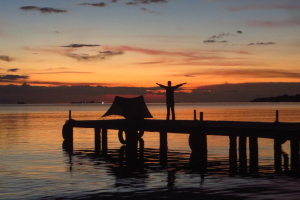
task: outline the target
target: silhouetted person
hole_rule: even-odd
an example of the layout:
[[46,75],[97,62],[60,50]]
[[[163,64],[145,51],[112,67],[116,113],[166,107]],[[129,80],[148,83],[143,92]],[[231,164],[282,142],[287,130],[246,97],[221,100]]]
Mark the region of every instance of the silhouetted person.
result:
[[166,97],[167,113],[167,120],[169,120],[170,116],[170,109],[172,113],[172,120],[175,120],[175,116],[174,105],[175,104],[174,99],[174,90],[180,87],[185,84],[187,83],[185,83],[179,84],[175,86],[171,86],[171,81],[168,81],[168,86],[165,86],[161,84],[157,83],[156,84],[165,89],[166,89]]

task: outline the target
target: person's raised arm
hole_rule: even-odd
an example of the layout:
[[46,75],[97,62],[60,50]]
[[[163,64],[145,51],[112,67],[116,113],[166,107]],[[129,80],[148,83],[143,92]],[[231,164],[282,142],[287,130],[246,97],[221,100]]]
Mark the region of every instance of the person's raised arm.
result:
[[167,87],[161,84],[157,83],[156,84],[163,88],[165,88]]
[[175,86],[174,87],[174,88],[178,88],[187,83],[182,83],[180,84],[179,84]]

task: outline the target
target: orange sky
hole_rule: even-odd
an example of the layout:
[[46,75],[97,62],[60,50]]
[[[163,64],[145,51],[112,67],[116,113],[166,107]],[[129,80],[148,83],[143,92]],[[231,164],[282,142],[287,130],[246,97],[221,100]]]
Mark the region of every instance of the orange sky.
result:
[[[8,2],[0,8],[0,85],[27,83],[31,85],[47,85],[51,86],[66,85],[93,85],[112,86],[156,87],[155,82],[165,84],[169,79],[175,84],[187,82],[183,89],[188,90],[199,86],[228,83],[263,82],[299,82],[300,76],[299,64],[300,44],[299,36],[300,30],[299,15],[300,3],[292,0],[283,1],[277,0],[265,3],[260,1],[242,2],[235,0],[229,0],[226,4],[222,1],[191,0],[188,5],[185,1],[149,1],[145,2],[137,0],[134,6],[127,1],[105,1],[101,6],[90,3],[76,3],[72,1],[63,2],[56,0],[49,2]],[[47,12],[40,9],[44,7],[53,8]]]

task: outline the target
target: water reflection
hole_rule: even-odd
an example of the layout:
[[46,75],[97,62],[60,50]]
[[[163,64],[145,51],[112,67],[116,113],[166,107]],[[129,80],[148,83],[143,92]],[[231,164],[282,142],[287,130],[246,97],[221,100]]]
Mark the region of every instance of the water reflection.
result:
[[[191,149],[190,153],[185,153],[164,148],[157,149],[153,148],[145,148],[144,144],[144,140],[140,137],[136,150],[122,145],[117,149],[108,149],[106,154],[99,154],[92,150],[73,150],[73,142],[64,141],[62,145],[65,155],[68,159],[69,170],[72,171],[80,165],[94,165],[95,169],[104,166],[110,176],[114,176],[117,180],[127,178],[141,178],[145,180],[139,183],[141,185],[149,176],[152,172],[165,172],[168,187],[176,185],[176,174],[180,173],[191,174],[200,174],[202,179],[206,176],[216,175],[235,176],[260,176],[263,174],[277,173],[276,168],[283,168],[284,172],[290,173],[289,166],[289,154],[280,149],[279,157],[282,157],[282,163],[281,158],[279,163],[274,162],[274,165],[264,165],[258,166],[258,160],[257,143],[256,139],[251,138],[249,144],[250,156],[247,160],[246,147],[246,142],[245,138],[235,136],[231,136],[228,149],[228,156],[224,157],[207,157],[207,147],[192,142],[198,140],[199,135],[195,134],[191,134],[189,139]],[[118,180],[115,186],[123,185]],[[74,159],[81,160],[74,163]]]
[[[106,193],[99,191],[95,194],[98,198],[107,195],[112,199],[138,197],[141,195],[145,199],[161,198],[165,196],[171,196],[176,199],[184,190],[186,195],[190,195],[191,191],[197,199],[200,194],[207,195],[213,198],[219,199],[225,196],[219,194],[229,195],[233,198],[242,199],[245,192],[254,195],[258,196],[265,191],[271,191],[279,195],[281,194],[272,188],[274,187],[281,188],[273,182],[269,188],[265,186],[265,180],[279,179],[287,184],[290,179],[286,176],[274,174],[274,165],[260,165],[257,172],[253,172],[246,162],[245,169],[241,169],[245,164],[240,163],[239,155],[242,155],[246,147],[244,142],[244,138],[235,137],[231,137],[229,142],[228,151],[228,156],[222,157],[208,157],[205,165],[198,160],[203,154],[199,147],[194,147],[190,142],[191,148],[190,154],[168,149],[165,153],[161,149],[149,148],[145,148],[144,141],[140,139],[137,146],[136,152],[134,157],[129,154],[125,145],[112,149],[108,149],[106,156],[99,154],[98,155],[92,150],[80,149],[82,150],[74,149],[66,144],[63,145],[64,150],[64,154],[68,161],[67,165],[70,172],[78,172],[101,178],[107,176],[113,178],[113,184],[109,186],[120,192],[116,193],[112,192]],[[285,172],[289,171],[288,161],[289,155],[281,149],[280,155],[283,159],[283,167]],[[297,189],[294,187],[283,189],[291,191],[290,197],[296,197]],[[248,160],[250,164],[256,163],[257,159],[252,157],[258,154],[252,152]],[[250,144],[256,147],[256,143],[252,137]],[[192,135],[189,140],[195,139],[196,135]],[[242,176],[247,176],[252,178],[241,179]],[[225,179],[231,176],[235,179]],[[184,187],[190,188],[185,192]],[[267,197],[272,199],[274,195]],[[204,176],[201,176],[205,170]],[[184,198],[184,195],[180,197]]]
[[176,172],[185,173],[191,172],[190,165],[190,155],[186,153],[174,152],[168,152],[167,165],[162,165],[162,160],[165,160],[161,156],[161,150],[150,148],[144,148],[144,142],[141,138],[139,141],[139,147],[137,150],[138,157],[132,158],[132,156],[127,154],[127,150],[125,145],[121,145],[119,149],[109,149],[106,156],[101,155],[97,156],[92,150],[78,150],[70,151],[71,149],[65,142],[63,145],[65,157],[68,159],[68,168],[70,172],[83,169],[83,165],[93,166],[93,169],[98,169],[101,167],[106,169],[108,174],[116,178],[115,187],[123,187],[135,185],[137,187],[146,187],[147,181],[151,173],[163,172],[167,172],[165,179],[167,186],[174,186],[176,178],[175,176]]
[[[153,148],[144,148],[144,141],[140,138],[135,159],[131,157],[127,153],[126,146],[122,145],[117,149],[108,149],[106,156],[101,155],[96,155],[93,150],[77,150],[70,151],[70,148],[64,148],[64,154],[68,161],[67,163],[68,169],[71,172],[81,171],[80,172],[95,174],[98,169],[102,173],[104,170],[107,176],[114,177],[115,181],[114,188],[121,188],[126,191],[136,188],[154,188],[158,186],[152,182],[165,182],[164,186],[172,190],[172,188],[177,187],[182,183],[177,181],[177,176],[181,176],[181,174],[198,174],[198,185],[203,184],[204,178],[200,176],[204,169],[203,166],[199,166],[199,162],[195,164],[194,156],[199,157],[199,155],[195,155],[195,152],[191,153],[185,153],[168,150],[166,158],[162,156],[161,150]],[[229,176],[229,163],[228,158],[217,158],[211,159],[206,163],[205,167],[207,166],[205,177],[209,174],[210,176],[221,175]]]

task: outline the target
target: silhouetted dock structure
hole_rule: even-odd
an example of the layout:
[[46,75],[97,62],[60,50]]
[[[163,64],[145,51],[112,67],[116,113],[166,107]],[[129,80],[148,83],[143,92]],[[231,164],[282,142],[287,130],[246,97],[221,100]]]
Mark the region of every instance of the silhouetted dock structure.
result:
[[[95,143],[95,153],[98,154],[106,155],[108,147],[107,145],[108,129],[118,130],[119,139],[121,144],[125,144],[126,148],[126,154],[129,159],[134,160],[139,156],[138,149],[143,147],[143,142],[142,138],[143,134],[151,134],[151,132],[158,132],[160,135],[160,149],[161,163],[167,163],[168,135],[174,133],[189,134],[189,143],[191,150],[191,167],[198,170],[201,173],[205,172],[207,161],[207,135],[216,135],[229,137],[229,168],[231,174],[237,174],[258,173],[258,147],[258,138],[270,138],[274,140],[274,168],[276,173],[281,173],[283,168],[294,174],[298,175],[300,170],[299,159],[300,123],[283,123],[278,121],[278,110],[276,113],[276,119],[274,123],[268,122],[250,122],[228,121],[203,121],[203,113],[200,113],[200,120],[196,120],[196,116],[193,120],[151,120],[147,119],[141,120],[119,119],[111,120],[75,120],[71,119],[71,113],[63,128],[63,137],[65,140],[65,144],[69,145],[69,148],[73,149],[73,128],[90,128],[94,129]],[[291,153],[289,161],[287,156],[283,155],[281,145],[288,140],[290,140],[290,147]],[[249,142],[249,169],[247,165],[247,137]],[[285,159],[282,163],[282,157]]]

